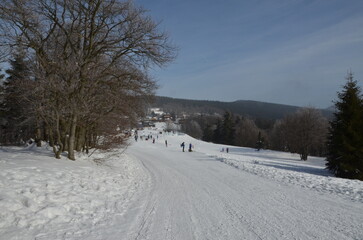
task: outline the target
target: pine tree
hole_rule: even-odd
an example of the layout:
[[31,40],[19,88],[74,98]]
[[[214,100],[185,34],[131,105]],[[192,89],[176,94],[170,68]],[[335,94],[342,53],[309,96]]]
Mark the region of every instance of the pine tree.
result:
[[261,135],[261,131],[259,131],[258,135],[258,139],[256,145],[256,147],[257,151],[258,151],[263,148],[264,142],[264,140],[262,136]]
[[326,167],[333,172],[336,176],[346,178],[363,180],[363,102],[359,87],[357,86],[357,82],[353,80],[353,74],[349,72],[346,78],[347,82],[342,91],[338,95],[339,100],[335,103],[336,111],[334,118],[330,123],[328,142],[327,146],[328,150]]
[[234,142],[235,136],[235,125],[234,121],[233,116],[230,112],[225,112],[223,122],[222,128],[223,140],[224,140],[223,143],[230,145],[234,145],[235,141]]
[[222,120],[220,119],[217,120],[216,127],[213,134],[213,142],[223,144],[234,145],[235,141],[235,127],[234,118],[232,114],[228,112],[225,112],[225,113]]
[[223,129],[223,125],[220,119],[217,120],[216,128],[213,133],[213,142],[216,143],[224,143]]
[[[4,89],[4,85],[3,87],[5,75],[3,74],[2,73],[2,69],[0,69],[0,105],[1,105],[3,101]],[[0,110],[1,112],[1,108]]]
[[202,140],[207,142],[211,142],[213,141],[214,133],[214,132],[211,125],[207,124],[203,131],[203,135]]
[[[0,138],[3,134],[1,133],[3,133],[2,129],[3,121],[5,114],[4,109],[2,108],[4,101],[5,87],[4,89],[3,83],[5,76],[6,75],[2,74],[2,69],[0,69]],[[0,140],[1,142],[1,138]]]
[[28,68],[27,64],[25,60],[25,53],[18,49],[14,56],[13,60],[10,60],[10,69],[7,69],[6,72],[8,76],[5,80],[3,86],[3,101],[1,104],[1,108],[4,114],[2,123],[3,137],[2,142],[5,144],[18,144],[30,137],[32,129],[29,128],[29,124],[27,110],[27,105],[22,102],[21,97],[26,89],[22,85],[24,81],[29,80],[30,76],[30,72]]
[[6,75],[2,74],[2,69],[0,69],[0,86],[2,86],[2,83],[5,76]]

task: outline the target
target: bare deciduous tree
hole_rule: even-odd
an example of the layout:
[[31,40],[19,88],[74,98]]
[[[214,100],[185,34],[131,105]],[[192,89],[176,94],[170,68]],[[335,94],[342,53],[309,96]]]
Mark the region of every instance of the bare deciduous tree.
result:
[[258,140],[258,135],[261,130],[258,128],[253,120],[243,117],[236,126],[236,145],[241,146],[254,148],[256,146],[257,138]]
[[181,130],[185,133],[195,138],[200,139],[203,137],[203,133],[202,129],[200,125],[196,120],[192,119],[186,119],[181,126]]
[[321,114],[318,110],[311,108],[305,108],[295,113],[285,117],[279,125],[275,127],[275,131],[280,131],[275,133],[282,139],[281,144],[286,144],[286,146],[281,146],[282,149],[286,147],[288,151],[294,152],[300,154],[301,160],[307,160],[308,155],[314,153],[320,154],[325,144],[328,126],[328,122]]
[[145,15],[145,10],[134,5],[132,1],[102,0],[89,1],[85,0],[62,1],[54,0],[5,0],[0,3],[0,17],[2,26],[0,36],[3,43],[10,47],[17,43],[29,49],[36,63],[34,70],[36,78],[36,86],[33,92],[39,102],[35,104],[35,111],[46,123],[50,130],[51,136],[55,134],[54,141],[58,147],[56,155],[61,151],[68,150],[68,158],[74,160],[74,150],[84,143],[95,134],[102,134],[100,125],[106,123],[105,118],[116,112],[121,117],[133,119],[137,113],[137,107],[144,96],[152,94],[155,87],[155,82],[147,76],[147,70],[150,65],[162,66],[174,58],[175,48],[171,46],[165,33],[158,31],[157,24]]

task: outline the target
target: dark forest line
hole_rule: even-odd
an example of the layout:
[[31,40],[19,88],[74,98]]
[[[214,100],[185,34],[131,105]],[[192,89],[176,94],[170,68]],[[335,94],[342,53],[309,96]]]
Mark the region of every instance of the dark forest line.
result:
[[[234,114],[249,117],[253,119],[257,119],[274,120],[281,119],[288,115],[304,108],[302,107],[280,104],[246,100],[241,100],[230,102],[199,100],[182,99],[160,96],[155,96],[155,102],[150,106],[155,107],[159,107],[168,112],[183,113],[192,114],[196,113],[207,114],[218,114],[223,115],[226,110]],[[333,112],[330,108],[328,109],[318,109],[324,117],[331,119]]]

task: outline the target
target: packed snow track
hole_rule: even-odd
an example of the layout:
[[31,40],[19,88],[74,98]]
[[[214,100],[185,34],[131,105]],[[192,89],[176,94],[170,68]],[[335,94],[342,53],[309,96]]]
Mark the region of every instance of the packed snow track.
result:
[[296,186],[287,186],[253,174],[247,173],[223,163],[215,158],[202,153],[194,152],[183,152],[176,141],[173,146],[166,147],[161,144],[153,144],[149,141],[138,141],[129,150],[129,154],[140,160],[150,180],[150,187],[138,201],[143,202],[143,206],[135,216],[138,230],[128,239],[275,239],[362,239],[362,204],[338,198],[328,194],[323,194]]

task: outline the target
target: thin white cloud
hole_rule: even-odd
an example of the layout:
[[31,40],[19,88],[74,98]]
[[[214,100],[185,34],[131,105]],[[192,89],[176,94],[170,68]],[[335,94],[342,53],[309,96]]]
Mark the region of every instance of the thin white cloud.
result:
[[[363,60],[363,16],[353,16],[335,24],[330,23],[314,31],[306,31],[305,35],[290,36],[290,38],[280,37],[281,42],[276,42],[277,38],[274,43],[259,49],[247,49],[252,46],[259,47],[259,44],[253,45],[253,41],[265,38],[268,44],[268,36],[273,36],[278,34],[284,29],[280,26],[276,25],[268,30],[241,40],[240,46],[235,42],[224,49],[217,49],[213,52],[201,52],[188,55],[188,61],[195,61],[191,67],[175,74],[169,72],[166,77],[164,86],[160,91],[163,95],[176,94],[180,97],[188,97],[196,99],[210,99],[225,100],[248,99],[290,103],[298,105],[306,105],[329,106],[337,91],[344,82],[344,75],[347,69],[352,68],[358,79],[363,77],[363,70],[361,64]],[[207,62],[208,58],[218,57],[218,53],[222,54],[236,50],[237,54],[222,56],[215,61]],[[205,64],[199,64],[202,60],[206,59]],[[192,51],[198,51],[197,46]],[[172,84],[168,85],[171,79]]]

